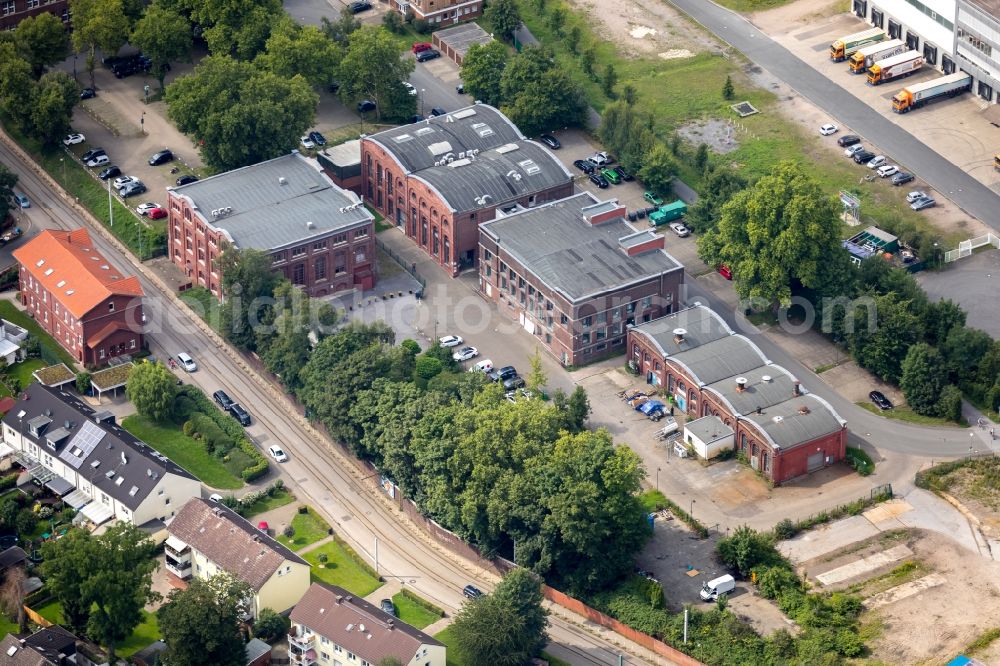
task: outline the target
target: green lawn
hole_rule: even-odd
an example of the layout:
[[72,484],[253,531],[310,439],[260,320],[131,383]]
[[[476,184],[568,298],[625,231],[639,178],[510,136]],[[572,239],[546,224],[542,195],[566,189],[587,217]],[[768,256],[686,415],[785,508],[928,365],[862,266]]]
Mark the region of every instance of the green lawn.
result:
[[[303,555],[306,560],[313,566],[312,573],[313,581],[318,581],[343,587],[359,597],[367,596],[380,587],[382,583],[352,558],[347,546],[336,540],[325,544]],[[323,563],[319,560],[321,555],[327,556],[327,562]]]
[[949,426],[953,427],[957,425],[968,426],[964,421],[960,424],[942,418],[926,416],[916,413],[909,407],[905,405],[898,405],[893,407],[893,409],[884,411],[880,409],[873,404],[863,401],[858,401],[855,404],[868,411],[885,418],[903,421],[920,425],[943,426]]
[[7,374],[18,379],[22,387],[26,387],[35,381],[32,373],[37,370],[51,365],[41,358],[29,358],[6,369]]
[[212,294],[209,290],[203,287],[197,286],[182,292],[179,296],[186,304],[216,332],[220,332],[221,319],[220,308],[220,302]]
[[132,415],[122,420],[122,427],[179,465],[207,485],[216,489],[237,489],[243,486],[243,481],[228,470],[223,461],[209,454],[201,442],[185,435],[179,427],[171,423],[155,423],[140,415]]
[[33,608],[37,613],[54,624],[64,624],[61,603],[53,599],[41,606]]
[[250,518],[273,509],[289,504],[295,500],[295,496],[286,489],[282,488],[274,493],[274,495],[266,497],[245,508],[244,511],[245,517]]
[[[117,646],[117,654],[122,657],[128,657],[150,645],[161,637],[155,613],[143,612],[143,622],[136,627],[131,636]],[[32,609],[54,624],[63,624],[62,606],[60,602],[52,600],[42,606]]]
[[[449,647],[454,639],[451,625],[443,630],[434,635],[437,640]],[[446,654],[446,666],[471,666],[457,659],[452,650],[449,649]]]
[[441,619],[441,615],[430,610],[412,600],[411,598],[401,593],[398,593],[391,598],[395,605],[399,619],[419,629],[423,629],[427,626]]
[[76,362],[72,356],[50,336],[30,317],[15,306],[12,302],[5,300],[0,300],[0,317],[28,330],[29,334],[35,337],[39,340],[42,352],[42,358],[49,364],[54,364],[60,362],[66,363],[71,369],[75,367]]
[[5,636],[8,634],[17,634],[19,628],[16,622],[11,622],[5,613],[0,613],[0,637]]
[[277,537],[278,541],[293,550],[297,551],[320,540],[328,535],[331,526],[309,506],[306,514],[296,513],[291,523],[295,533],[293,537],[289,538],[282,534]]

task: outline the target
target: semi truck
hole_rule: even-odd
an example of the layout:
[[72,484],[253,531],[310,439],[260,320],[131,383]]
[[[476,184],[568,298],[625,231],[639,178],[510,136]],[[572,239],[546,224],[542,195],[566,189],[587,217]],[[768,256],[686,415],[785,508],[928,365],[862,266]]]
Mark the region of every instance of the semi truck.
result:
[[884,60],[871,66],[868,70],[867,82],[871,85],[879,85],[885,82],[908,76],[920,70],[925,61],[923,55],[916,51],[911,50]]
[[842,37],[831,44],[831,50],[830,57],[835,62],[841,62],[845,60],[858,50],[865,47],[886,40],[886,35],[880,28],[872,28],[867,30]]
[[904,113],[922,106],[932,101],[946,97],[950,98],[971,90],[972,84],[972,76],[963,72],[956,72],[930,81],[919,83],[905,87],[893,97],[893,110],[897,113]]
[[855,52],[849,59],[849,70],[854,74],[864,74],[868,68],[877,62],[902,53],[908,50],[906,43],[901,40],[896,39],[885,42],[882,42],[865,47]]

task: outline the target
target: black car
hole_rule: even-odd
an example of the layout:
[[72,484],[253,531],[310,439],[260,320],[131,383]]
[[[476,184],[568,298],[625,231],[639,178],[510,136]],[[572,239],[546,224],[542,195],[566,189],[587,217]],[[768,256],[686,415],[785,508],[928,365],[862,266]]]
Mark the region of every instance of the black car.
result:
[[573,163],[574,166],[582,171],[587,174],[590,174],[594,172],[595,166],[591,162],[584,160],[575,160]]
[[501,382],[517,376],[517,370],[512,366],[505,366],[505,367],[492,371],[487,375],[490,380],[494,382]]
[[327,141],[323,135],[318,131],[309,131],[309,136],[317,146],[326,146]]
[[875,390],[870,392],[869,397],[872,402],[882,410],[888,410],[893,408],[893,404],[887,398],[884,394],[879,391]]
[[359,113],[363,113],[375,110],[376,106],[374,102],[370,100],[363,100],[357,103],[357,109]]
[[625,170],[621,165],[613,167],[613,171],[618,174],[619,178],[624,181],[633,181],[634,179],[633,175]]
[[102,155],[106,155],[105,149],[101,148],[95,148],[87,151],[81,155],[81,161],[85,163],[94,158]]
[[857,144],[861,142],[861,138],[856,135],[844,135],[839,137],[837,141],[838,145],[845,147]]
[[251,425],[251,418],[248,412],[238,403],[232,403],[228,409],[231,414],[242,426],[246,427]]
[[414,115],[410,117],[410,123],[415,123],[420,122],[426,119],[423,115],[418,114],[414,114]]
[[234,403],[233,401],[224,390],[218,390],[213,393],[213,399],[223,410],[228,411]]
[[155,153],[149,158],[148,163],[149,165],[154,166],[165,164],[174,160],[174,155],[168,148]]
[[503,386],[505,391],[512,391],[524,387],[526,383],[522,377],[516,375],[503,381]]
[[456,92],[461,95],[461,94],[465,94],[464,83],[463,83],[456,86]]
[[866,163],[873,159],[876,156],[876,154],[866,150],[862,150],[857,153],[853,156],[853,160],[858,164]]
[[96,97],[96,91],[92,88],[88,88],[81,89],[80,100],[89,99]]
[[396,611],[393,602],[389,599],[382,599],[380,602],[380,607],[383,612],[392,616],[396,617]]
[[908,183],[914,180],[914,174],[907,172],[899,172],[891,177],[891,183],[895,186],[900,186],[904,184]]
[[589,180],[600,188],[604,189],[609,187],[609,183],[606,178],[602,175],[598,173],[593,172],[589,174]]
[[327,88],[329,92],[334,93],[338,92],[340,86],[339,82],[334,81],[328,84]]
[[552,149],[558,149],[561,147],[561,143],[553,136],[549,134],[543,134],[539,136],[539,140],[547,146]]
[[433,117],[441,116],[446,115],[447,111],[440,107],[434,107],[429,114]]
[[416,62],[423,62],[434,59],[438,58],[442,55],[438,50],[432,48],[430,49],[426,49],[416,54]]
[[126,198],[147,192],[146,186],[140,181],[134,181],[127,184],[119,190],[119,194],[122,198]]
[[463,589],[463,595],[467,598],[471,599],[475,599],[483,596],[483,592],[476,587],[470,584],[471,585],[466,585]]
[[113,165],[106,168],[99,172],[98,177],[102,180],[109,180],[107,179],[120,176],[122,172],[118,166]]
[[186,174],[179,177],[175,181],[177,186],[181,186],[189,184],[197,181],[200,179],[198,177],[190,174]]
[[366,10],[370,10],[372,8],[372,4],[365,0],[358,0],[349,4],[349,8],[352,13],[359,13]]

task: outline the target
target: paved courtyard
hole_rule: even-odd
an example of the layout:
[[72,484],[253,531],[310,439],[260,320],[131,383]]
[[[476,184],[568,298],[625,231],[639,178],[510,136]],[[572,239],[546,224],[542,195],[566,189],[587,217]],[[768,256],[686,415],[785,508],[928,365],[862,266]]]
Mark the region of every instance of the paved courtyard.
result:
[[1000,251],[987,247],[967,258],[957,260],[939,272],[922,272],[917,275],[917,280],[932,300],[950,299],[960,304],[967,313],[967,326],[984,330],[994,337],[1000,339],[1000,307],[996,306],[997,293],[1000,289]]

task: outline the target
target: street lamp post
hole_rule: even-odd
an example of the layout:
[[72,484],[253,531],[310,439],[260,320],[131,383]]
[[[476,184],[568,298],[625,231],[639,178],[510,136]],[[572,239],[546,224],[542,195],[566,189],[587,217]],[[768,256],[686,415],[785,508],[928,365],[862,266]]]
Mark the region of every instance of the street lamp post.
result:
[[66,186],[66,171],[64,158],[60,158],[60,160],[62,171],[62,184],[65,189]]
[[659,481],[658,481],[661,468],[658,467],[656,470],[656,490],[659,491]]
[[141,133],[145,135],[144,126],[144,121],[145,111],[143,111],[141,116],[140,119],[140,123]]

